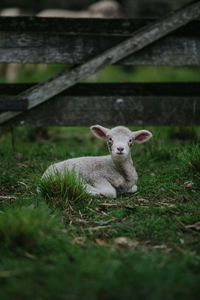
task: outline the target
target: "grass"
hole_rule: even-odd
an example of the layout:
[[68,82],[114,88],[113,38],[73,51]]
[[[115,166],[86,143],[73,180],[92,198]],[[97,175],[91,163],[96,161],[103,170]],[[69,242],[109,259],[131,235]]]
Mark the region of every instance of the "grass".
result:
[[70,172],[66,170],[64,174],[60,174],[58,170],[55,169],[52,173],[40,180],[39,184],[39,188],[43,197],[45,198],[47,202],[55,207],[63,209],[67,209],[71,205],[77,204],[78,200],[84,203],[88,198],[88,195],[85,187],[83,183],[80,178],[76,174],[74,169]]
[[[82,299],[92,300],[137,299],[160,300],[183,299],[198,299],[200,291],[200,225],[200,129],[192,127],[180,127],[170,128],[166,127],[148,128],[154,135],[152,140],[145,144],[135,146],[132,152],[133,160],[139,175],[138,191],[135,195],[126,194],[116,199],[105,199],[87,196],[79,179],[73,174],[58,175],[41,183],[40,178],[50,164],[69,158],[91,155],[103,155],[108,153],[104,142],[93,137],[87,128],[34,128],[27,127],[14,129],[14,142],[13,147],[9,128],[0,128],[0,145],[0,299],[67,299],[71,300]],[[113,65],[86,80],[89,81],[107,82],[192,81],[200,81],[199,68],[145,67],[125,68]],[[41,82],[67,67],[63,65],[50,65],[46,67],[21,65],[16,82]],[[0,74],[0,81],[5,83],[5,78]],[[38,194],[36,190],[39,185],[42,193]]]
[[9,131],[2,129],[0,141],[0,299],[133,299],[198,299],[200,290],[199,284],[200,278],[200,232],[199,228],[200,214],[200,128],[193,128],[193,133],[189,136],[187,128],[182,128],[181,135],[166,127],[148,128],[154,135],[151,141],[141,145],[136,145],[132,152],[133,160],[139,175],[138,192],[133,195],[126,194],[115,199],[105,199],[87,196],[75,174],[70,175],[66,173],[63,177],[50,178],[41,187],[43,194],[38,194],[36,190],[41,176],[47,167],[54,162],[77,156],[90,155],[103,155],[108,152],[103,141],[93,138],[87,128],[59,128],[47,128],[44,135],[31,128],[15,128],[15,152],[13,152]]
[[[198,67],[175,67],[153,66],[121,67],[123,66],[109,66],[98,72],[94,75],[85,80],[88,82],[138,82],[144,81],[142,82],[161,82],[172,81],[176,82],[183,81],[200,81],[200,72]],[[20,82],[29,83],[36,82],[40,82],[49,78],[69,67],[69,65],[61,65],[57,64],[41,65],[26,64],[20,66],[19,70],[17,75],[15,81]],[[6,80],[2,73],[0,76],[0,82],[4,83]]]
[[55,214],[50,214],[49,210],[47,206],[41,205],[39,209],[35,209],[35,207],[32,203],[31,205],[24,207],[15,207],[11,210],[8,208],[1,212],[0,219],[0,238],[1,244],[11,250],[15,248],[16,252],[19,249],[23,249],[23,251],[31,251],[31,253],[35,253],[38,251],[47,252],[50,244],[54,242],[53,238],[55,238],[61,227],[60,221]]
[[176,67],[142,66],[131,68],[125,68],[118,66],[109,66],[96,74],[90,77],[88,81],[109,82],[164,82],[168,81],[172,82],[187,81],[199,81],[199,68],[181,67],[182,68]]

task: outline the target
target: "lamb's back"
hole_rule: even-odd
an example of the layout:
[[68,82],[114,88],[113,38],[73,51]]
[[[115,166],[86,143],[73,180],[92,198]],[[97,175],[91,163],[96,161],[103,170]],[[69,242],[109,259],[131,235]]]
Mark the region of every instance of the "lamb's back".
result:
[[113,172],[113,164],[110,155],[106,155],[108,156],[94,156],[82,157],[70,159],[57,163],[54,164],[48,167],[48,168],[43,175],[43,177],[47,177],[51,174],[56,174],[54,173],[58,172],[63,175],[66,171],[71,171],[74,169],[76,173],[88,182],[91,183],[95,181],[99,178],[105,177],[109,173]]

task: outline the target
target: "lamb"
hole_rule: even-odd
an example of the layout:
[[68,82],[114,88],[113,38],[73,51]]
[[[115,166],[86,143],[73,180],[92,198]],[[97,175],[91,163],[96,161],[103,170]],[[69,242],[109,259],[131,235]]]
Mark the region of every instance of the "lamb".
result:
[[119,126],[109,129],[99,125],[95,125],[90,127],[93,134],[98,138],[105,140],[107,143],[110,155],[104,156],[83,157],[70,159],[51,165],[45,172],[42,177],[43,179],[58,172],[62,175],[66,170],[70,172],[74,170],[79,177],[83,180],[87,192],[93,195],[101,196],[109,198],[116,198],[118,194],[127,193],[133,193],[137,191],[137,181],[138,177],[131,157],[131,148],[134,143],[140,144],[147,141],[152,137],[152,133],[147,130],[130,131],[127,127]]

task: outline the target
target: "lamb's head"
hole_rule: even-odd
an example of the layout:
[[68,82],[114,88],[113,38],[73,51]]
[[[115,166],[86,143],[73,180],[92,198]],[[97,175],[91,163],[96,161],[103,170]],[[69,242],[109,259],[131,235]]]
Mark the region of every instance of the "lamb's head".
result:
[[130,157],[130,153],[132,145],[136,143],[140,144],[147,141],[148,140],[152,137],[152,133],[147,130],[143,130],[133,131],[130,130],[126,127],[122,126],[118,126],[111,129],[106,128],[99,125],[95,125],[90,127],[91,130],[95,136],[99,138],[107,141],[108,146],[110,153],[114,160],[115,159],[120,160],[124,160]]

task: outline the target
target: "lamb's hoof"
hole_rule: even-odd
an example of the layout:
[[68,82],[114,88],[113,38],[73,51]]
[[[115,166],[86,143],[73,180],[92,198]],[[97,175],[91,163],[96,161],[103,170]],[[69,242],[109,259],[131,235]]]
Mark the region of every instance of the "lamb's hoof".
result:
[[137,190],[137,186],[135,185],[127,192],[131,193],[135,193]]

